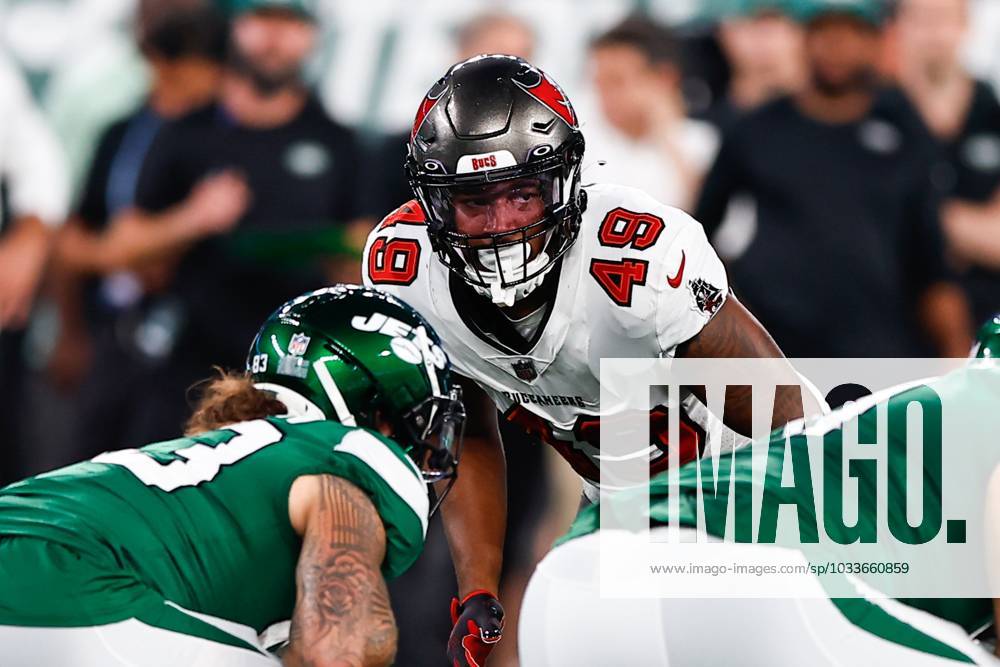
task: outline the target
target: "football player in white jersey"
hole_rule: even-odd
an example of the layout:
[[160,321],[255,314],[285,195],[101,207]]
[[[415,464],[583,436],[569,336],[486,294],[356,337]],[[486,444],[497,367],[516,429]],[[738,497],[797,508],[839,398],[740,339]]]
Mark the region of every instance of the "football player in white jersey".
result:
[[[369,236],[364,259],[365,281],[410,302],[439,331],[457,372],[476,382],[493,401],[504,419],[517,423],[532,436],[555,448],[591,486],[599,482],[598,416],[614,417],[615,406],[600,406],[599,364],[603,357],[782,357],[779,348],[752,315],[730,293],[725,270],[697,221],[633,188],[608,185],[581,186],[580,169],[585,143],[570,101],[549,77],[525,61],[511,56],[478,56],[453,66],[420,103],[411,137],[406,168],[416,198],[389,215]],[[451,665],[481,665],[501,633],[503,609],[496,599],[506,518],[506,480],[503,451],[485,440],[467,438],[462,474],[443,510],[461,598],[451,605],[454,627],[448,649]],[[685,400],[679,447],[681,463],[697,457],[704,444],[705,413],[698,418],[697,392]],[[666,396],[654,397],[649,455],[652,472],[664,469],[667,459]],[[725,424],[742,434],[750,434],[751,392],[729,391],[725,403]],[[803,415],[797,393],[775,401],[775,426]]]

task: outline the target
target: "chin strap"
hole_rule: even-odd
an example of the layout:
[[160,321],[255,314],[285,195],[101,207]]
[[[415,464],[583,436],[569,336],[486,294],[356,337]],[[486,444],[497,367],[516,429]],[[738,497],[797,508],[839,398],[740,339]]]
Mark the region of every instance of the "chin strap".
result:
[[511,287],[505,288],[501,287],[501,283],[499,281],[492,282],[487,290],[477,286],[477,290],[490,298],[495,305],[508,307],[512,306],[517,297],[515,289]]

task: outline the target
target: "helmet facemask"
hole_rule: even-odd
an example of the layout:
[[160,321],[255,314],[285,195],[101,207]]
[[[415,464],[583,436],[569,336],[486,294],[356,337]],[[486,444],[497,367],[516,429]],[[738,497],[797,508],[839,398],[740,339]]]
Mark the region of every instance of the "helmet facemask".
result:
[[[385,415],[396,414],[390,422],[393,431],[392,437],[403,446],[420,471],[425,482],[435,491],[436,498],[429,515],[436,512],[457,479],[457,469],[464,431],[465,411],[459,386],[451,386],[447,371],[447,360],[437,341],[431,339],[424,325],[415,327],[412,342],[418,352],[412,360],[417,366],[422,366],[430,395],[402,412],[385,409]],[[385,386],[381,381],[373,378],[378,393],[373,400],[374,405],[384,404],[392,396],[398,399],[401,388]],[[435,483],[446,481],[447,485],[441,490]]]
[[[579,176],[577,164],[556,155],[535,164],[493,171],[470,178],[414,178],[412,184],[428,216],[430,238],[442,262],[475,290],[498,305],[509,306],[526,296],[539,286],[558,260],[573,245],[579,226]],[[528,216],[528,221],[516,226],[491,223],[490,218],[512,211],[517,215],[520,204],[538,209],[537,215]]]
[[399,418],[394,434],[400,442],[408,446],[408,453],[418,466],[425,481],[430,485],[447,482],[443,489],[438,486],[431,486],[437,495],[430,514],[435,513],[457,480],[457,469],[463,439],[466,414],[459,387],[453,387],[447,396],[435,396],[429,397]]

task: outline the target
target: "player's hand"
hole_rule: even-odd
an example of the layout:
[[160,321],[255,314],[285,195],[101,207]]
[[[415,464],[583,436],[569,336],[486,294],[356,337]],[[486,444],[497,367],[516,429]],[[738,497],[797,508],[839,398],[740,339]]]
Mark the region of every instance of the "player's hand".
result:
[[451,618],[454,626],[449,639],[447,652],[450,664],[454,667],[483,667],[487,657],[501,637],[504,623],[504,609],[494,595],[484,590],[477,590],[469,594],[460,602],[456,597],[451,600]]

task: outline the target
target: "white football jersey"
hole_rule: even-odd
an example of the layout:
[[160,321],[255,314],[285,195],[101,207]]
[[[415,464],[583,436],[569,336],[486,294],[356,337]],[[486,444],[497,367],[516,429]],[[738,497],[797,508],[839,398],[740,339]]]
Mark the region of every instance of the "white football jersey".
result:
[[[599,360],[608,357],[673,357],[677,346],[699,333],[727,299],[728,285],[725,269],[698,222],[680,210],[664,205],[637,189],[615,185],[595,185],[585,188],[588,198],[578,237],[546,280],[558,280],[555,299],[531,339],[525,339],[489,300],[476,294],[442,263],[431,248],[423,213],[415,200],[392,212],[370,235],[365,249],[364,282],[401,298],[423,315],[439,334],[456,371],[478,383],[492,399],[503,416],[558,450],[582,477],[595,484],[599,481],[599,415],[611,419],[623,406],[600,406]],[[705,429],[719,425],[692,396],[683,401],[687,418],[681,421],[680,461],[693,460],[704,446]],[[653,473],[667,467],[666,395],[657,396],[654,388],[649,454]]]

